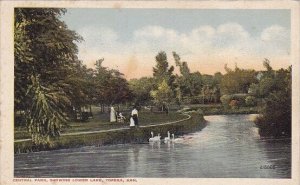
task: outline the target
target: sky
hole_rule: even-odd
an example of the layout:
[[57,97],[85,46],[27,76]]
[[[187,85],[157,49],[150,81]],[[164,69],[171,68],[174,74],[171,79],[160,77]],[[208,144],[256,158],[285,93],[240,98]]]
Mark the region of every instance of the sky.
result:
[[213,74],[218,71],[224,73],[224,65],[234,68],[235,64],[239,67],[259,70],[263,69],[262,63],[264,58],[268,58],[275,69],[284,68],[291,65],[290,58],[290,10],[254,10],[246,9],[243,10],[191,9],[77,9],[67,9],[67,13],[60,18],[68,25],[69,29],[73,30],[83,37],[84,41],[78,44],[79,51],[78,56],[87,66],[93,68],[96,60],[101,58],[105,59],[103,63],[104,66],[117,69],[124,74],[127,79],[136,78],[152,75],[152,69],[155,65],[155,57],[159,51],[166,51],[168,59],[170,65],[176,65],[172,56],[172,50],[179,54],[182,60],[187,62],[192,72],[197,71],[207,74]]

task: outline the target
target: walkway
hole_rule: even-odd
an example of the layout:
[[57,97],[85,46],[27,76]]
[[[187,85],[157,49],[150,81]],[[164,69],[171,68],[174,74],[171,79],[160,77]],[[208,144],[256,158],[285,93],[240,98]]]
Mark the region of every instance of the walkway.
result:
[[[79,132],[69,133],[61,134],[61,136],[67,136],[78,135],[89,134],[98,133],[111,132],[124,130],[128,130],[130,129],[129,127],[127,128],[111,129],[107,130],[95,131],[91,131]],[[183,114],[187,116],[188,117],[180,120],[169,122],[158,124],[154,124],[154,123],[149,125],[141,126],[138,127],[143,128],[158,126],[161,125],[167,125],[176,123],[188,120],[192,117],[191,116],[187,114]],[[32,139],[20,139],[18,140],[13,141],[15,142],[22,142],[29,141]]]

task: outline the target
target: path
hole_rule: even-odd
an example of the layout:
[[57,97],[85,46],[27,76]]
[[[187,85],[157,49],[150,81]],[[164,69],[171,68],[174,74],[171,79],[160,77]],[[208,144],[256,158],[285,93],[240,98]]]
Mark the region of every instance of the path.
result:
[[[128,130],[130,129],[128,126],[127,128],[111,129],[107,130],[95,131],[91,131],[79,132],[69,133],[61,134],[61,136],[65,136],[78,135],[89,134],[98,133],[111,132],[124,130]],[[157,124],[151,124],[143,126],[139,126],[140,128],[144,128],[156,126],[163,125],[167,125],[176,123],[188,120],[192,117],[191,116],[187,114],[183,114],[187,116],[188,117],[180,120],[169,122]],[[18,140],[13,141],[15,142],[22,142],[29,141],[32,139],[20,139]]]

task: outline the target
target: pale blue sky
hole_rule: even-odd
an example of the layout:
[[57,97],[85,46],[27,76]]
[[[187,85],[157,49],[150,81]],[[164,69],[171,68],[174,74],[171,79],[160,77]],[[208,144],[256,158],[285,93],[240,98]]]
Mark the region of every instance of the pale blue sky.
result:
[[125,40],[130,39],[129,37],[134,30],[149,25],[157,25],[176,30],[180,32],[186,32],[201,25],[210,25],[215,27],[226,22],[235,22],[241,25],[252,35],[256,35],[269,26],[276,24],[290,29],[290,10],[265,10],[253,10],[249,9],[237,10],[229,10],[205,9],[201,10],[197,9],[85,9],[77,8],[75,9],[67,9],[67,13],[62,18],[68,25],[71,29],[78,30],[82,27],[93,25],[107,27],[117,30],[120,35],[120,39]]
[[[118,68],[129,78],[146,75],[151,75],[152,71],[152,67],[155,63],[154,58],[157,53],[162,50],[167,52],[171,65],[172,61],[171,51],[175,51],[179,53],[183,60],[187,61],[193,71],[199,70],[205,73],[213,73],[216,71],[224,72],[224,64],[234,65],[235,62],[240,66],[246,68],[262,69],[262,59],[267,58],[271,59],[271,64],[276,68],[290,66],[290,10],[260,10],[242,9],[238,10],[196,9],[80,9],[75,9],[67,9],[67,13],[62,18],[70,29],[74,30],[84,37],[85,42],[79,44],[79,58],[85,62],[88,67],[93,67],[93,63],[99,58],[104,57],[108,67]],[[144,67],[144,71],[138,74],[140,67]]]

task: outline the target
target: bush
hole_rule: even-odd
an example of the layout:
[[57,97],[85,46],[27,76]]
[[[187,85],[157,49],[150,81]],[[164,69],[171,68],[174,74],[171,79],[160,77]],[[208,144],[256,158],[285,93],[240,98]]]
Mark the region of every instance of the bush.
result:
[[246,107],[247,106],[256,106],[257,105],[257,101],[255,97],[253,96],[247,96],[245,100]]
[[[223,95],[220,99],[222,103],[225,108],[232,107],[233,103],[235,107],[239,106],[244,106],[245,104],[245,99],[248,94],[233,94],[231,95]],[[234,101],[232,103],[232,100],[236,100]]]
[[245,99],[247,95],[248,97],[248,94],[234,94],[233,96],[233,100],[237,100],[238,106],[245,106]]
[[232,99],[232,95],[224,95],[222,96],[221,96],[220,100],[222,103],[224,107],[228,107],[230,102]]
[[237,100],[231,100],[229,104],[230,107],[234,109],[238,107],[239,103]]

